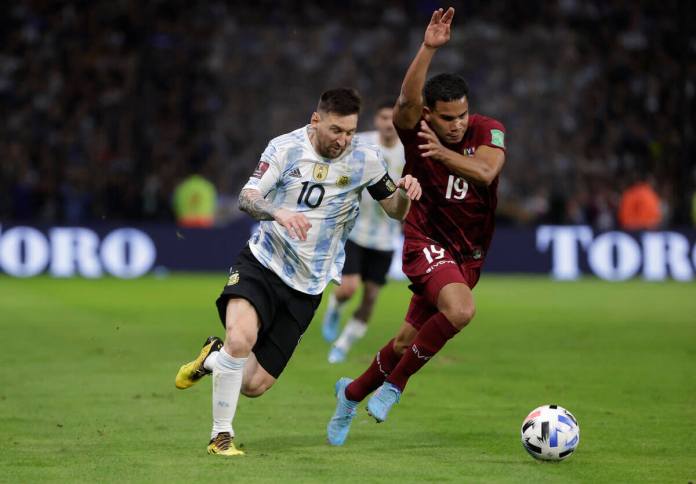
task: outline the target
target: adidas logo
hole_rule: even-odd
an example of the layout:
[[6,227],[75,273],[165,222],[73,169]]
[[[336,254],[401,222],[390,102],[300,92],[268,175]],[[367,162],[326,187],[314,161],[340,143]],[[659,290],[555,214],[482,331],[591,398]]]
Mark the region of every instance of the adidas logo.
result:
[[299,168],[294,168],[289,174],[290,177],[301,178],[302,176],[301,172],[300,172]]

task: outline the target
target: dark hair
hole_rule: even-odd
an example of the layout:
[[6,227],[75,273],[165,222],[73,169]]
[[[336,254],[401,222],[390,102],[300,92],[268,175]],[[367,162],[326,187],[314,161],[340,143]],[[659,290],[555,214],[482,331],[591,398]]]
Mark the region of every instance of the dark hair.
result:
[[329,90],[321,94],[317,107],[317,111],[337,114],[343,116],[360,113],[361,101],[360,96],[356,90],[351,88],[338,88]]
[[388,98],[384,98],[377,104],[375,112],[376,111],[377,112],[383,109],[390,109],[394,108],[395,104],[395,103],[394,99]]
[[423,93],[426,105],[430,108],[434,108],[437,101],[449,102],[450,101],[458,100],[464,97],[468,97],[469,89],[465,80],[460,76],[453,74],[443,73],[430,78],[425,84]]

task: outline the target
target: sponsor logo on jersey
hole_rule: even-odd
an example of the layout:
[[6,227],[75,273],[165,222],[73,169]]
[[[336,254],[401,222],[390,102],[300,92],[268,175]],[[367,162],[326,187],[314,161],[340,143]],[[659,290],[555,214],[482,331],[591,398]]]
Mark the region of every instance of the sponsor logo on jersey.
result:
[[468,148],[464,148],[464,154],[466,154],[468,156],[473,156],[475,153],[475,148],[471,147],[466,147]]
[[496,129],[493,129],[490,131],[491,135],[491,144],[495,146],[497,146],[501,148],[505,148],[504,139],[504,132],[500,130]]
[[315,163],[313,171],[313,179],[320,182],[326,180],[329,170],[329,166],[322,164],[317,164]]
[[344,187],[350,184],[350,177],[347,175],[343,175],[339,177],[337,181],[337,186],[342,187]]
[[302,176],[301,172],[299,168],[296,168],[291,171],[290,170],[289,176],[292,177],[297,178],[301,178]]
[[232,286],[238,284],[240,278],[239,273],[235,271],[231,274],[230,275],[228,279],[227,286]]
[[260,179],[268,169],[270,165],[269,164],[268,162],[263,161],[259,161],[259,162],[255,170],[252,175],[252,177]]

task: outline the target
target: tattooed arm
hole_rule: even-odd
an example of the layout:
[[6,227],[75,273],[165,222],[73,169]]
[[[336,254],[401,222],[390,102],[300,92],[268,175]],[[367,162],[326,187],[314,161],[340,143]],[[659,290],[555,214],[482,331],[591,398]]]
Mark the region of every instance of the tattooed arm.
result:
[[304,214],[281,208],[275,207],[269,201],[264,198],[258,190],[248,188],[242,190],[239,197],[239,205],[241,210],[247,213],[257,220],[275,220],[287,230],[291,238],[295,239],[306,240],[307,236],[307,231],[311,228],[311,224]]
[[274,215],[277,210],[272,204],[262,196],[258,190],[252,189],[243,189],[239,196],[239,206],[241,210],[247,213],[256,220],[274,220]]

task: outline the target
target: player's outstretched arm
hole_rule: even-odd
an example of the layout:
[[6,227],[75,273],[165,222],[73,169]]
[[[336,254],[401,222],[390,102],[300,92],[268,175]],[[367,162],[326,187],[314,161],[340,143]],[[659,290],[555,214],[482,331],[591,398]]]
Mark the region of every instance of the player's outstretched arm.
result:
[[265,199],[258,190],[246,188],[242,190],[239,197],[239,206],[241,210],[247,213],[257,220],[275,220],[287,230],[291,238],[295,239],[306,240],[308,231],[311,227],[311,224],[305,215],[282,208],[274,207],[271,202]]
[[395,125],[402,129],[414,129],[422,115],[423,103],[422,93],[430,63],[436,50],[449,41],[451,24],[454,14],[454,8],[450,7],[446,12],[441,8],[434,11],[429,24],[426,29],[423,43],[408,69],[402,84],[401,92],[394,109],[393,120]]
[[422,193],[422,189],[417,179],[410,175],[406,175],[397,182],[397,191],[389,197],[379,201],[385,212],[392,218],[399,220],[404,220],[410,208],[411,200],[419,200]]

